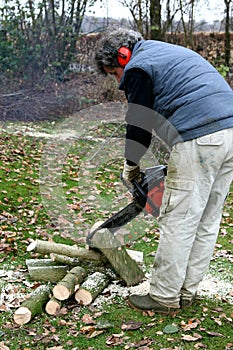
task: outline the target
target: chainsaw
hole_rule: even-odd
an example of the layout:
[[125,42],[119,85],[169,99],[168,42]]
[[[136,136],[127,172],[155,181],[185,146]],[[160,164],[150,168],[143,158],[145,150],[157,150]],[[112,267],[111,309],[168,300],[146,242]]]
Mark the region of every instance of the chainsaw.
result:
[[123,183],[131,193],[133,198],[132,202],[118,212],[114,214],[95,229],[88,234],[86,240],[87,244],[92,248],[92,239],[96,232],[104,228],[106,228],[113,234],[124,225],[129,222],[137,216],[144,210],[155,217],[159,217],[160,207],[162,202],[162,198],[164,190],[164,182],[167,171],[167,167],[163,165],[151,167],[146,169],[145,172],[141,172],[141,177],[142,179],[139,183],[136,179],[132,181],[133,189],[129,188],[126,182],[122,179]]

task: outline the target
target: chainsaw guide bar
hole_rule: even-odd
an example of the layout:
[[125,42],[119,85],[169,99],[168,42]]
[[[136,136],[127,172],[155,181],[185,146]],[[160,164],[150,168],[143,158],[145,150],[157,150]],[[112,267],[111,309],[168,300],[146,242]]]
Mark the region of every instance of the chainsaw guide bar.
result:
[[133,200],[132,202],[118,212],[114,214],[95,229],[87,235],[86,242],[92,248],[92,239],[97,231],[106,228],[113,234],[117,231],[123,226],[132,220],[137,216],[144,210],[155,217],[159,217],[160,207],[162,202],[162,198],[164,190],[164,180],[166,175],[167,167],[163,165],[160,165],[145,169],[145,173],[142,173],[142,180],[140,183],[135,180],[132,182],[134,187],[132,192]]

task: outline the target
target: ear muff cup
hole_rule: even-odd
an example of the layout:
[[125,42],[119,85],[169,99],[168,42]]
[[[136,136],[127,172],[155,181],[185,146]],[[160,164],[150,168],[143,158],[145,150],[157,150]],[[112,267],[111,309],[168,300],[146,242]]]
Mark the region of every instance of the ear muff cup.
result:
[[120,66],[124,68],[129,61],[131,57],[131,53],[132,54],[129,48],[123,46],[119,48],[117,53],[118,55],[118,62]]

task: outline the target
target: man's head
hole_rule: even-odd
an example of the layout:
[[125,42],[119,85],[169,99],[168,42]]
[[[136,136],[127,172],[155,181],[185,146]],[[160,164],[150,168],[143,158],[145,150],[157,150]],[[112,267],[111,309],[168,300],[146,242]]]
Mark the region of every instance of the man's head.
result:
[[124,68],[128,62],[135,44],[139,41],[143,39],[142,35],[138,32],[128,29],[121,28],[108,34],[101,39],[97,49],[95,58],[98,68],[101,73],[108,74],[110,69],[120,68]]

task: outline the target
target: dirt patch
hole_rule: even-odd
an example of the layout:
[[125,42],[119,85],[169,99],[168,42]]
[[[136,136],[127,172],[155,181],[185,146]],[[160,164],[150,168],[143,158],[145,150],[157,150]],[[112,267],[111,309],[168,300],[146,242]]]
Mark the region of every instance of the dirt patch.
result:
[[109,78],[102,77],[93,73],[80,73],[67,76],[62,82],[55,82],[41,85],[28,86],[19,82],[14,82],[4,81],[0,88],[0,117],[1,121],[19,121],[28,122],[48,120],[54,120],[71,115],[85,108],[98,104],[110,101],[125,101],[124,94],[118,90],[117,86],[114,81]]

